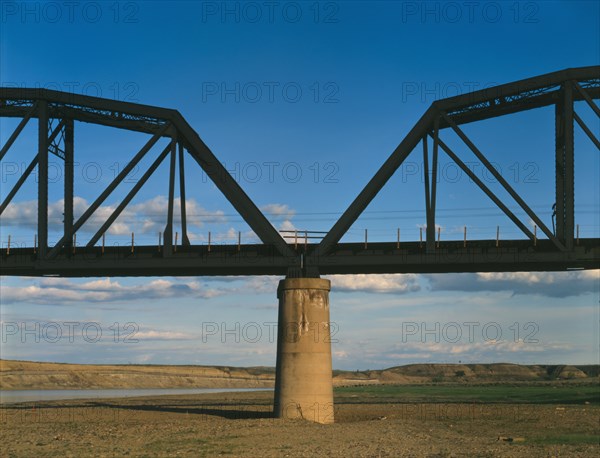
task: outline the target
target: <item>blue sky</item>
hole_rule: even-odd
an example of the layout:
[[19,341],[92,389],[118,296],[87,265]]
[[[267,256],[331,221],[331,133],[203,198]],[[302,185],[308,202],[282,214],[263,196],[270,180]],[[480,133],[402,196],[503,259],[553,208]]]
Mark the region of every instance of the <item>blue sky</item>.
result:
[[[598,65],[600,58],[600,8],[596,2],[289,2],[78,2],[1,2],[0,7],[0,85],[14,87],[42,87],[178,109],[277,228],[327,231],[434,100],[569,67]],[[338,326],[333,347],[335,368],[350,369],[378,368],[414,362],[445,362],[598,363],[599,276],[597,271],[577,273],[352,276],[332,278],[331,319]],[[3,277],[2,282],[2,357],[69,362],[275,365],[275,343],[269,333],[276,318],[276,278],[26,279]],[[543,109],[465,126],[465,131],[549,226],[554,192],[553,109]],[[416,240],[425,221],[421,156],[415,150],[343,239],[358,242],[367,228],[371,240],[394,240],[399,226],[404,240]],[[471,238],[493,238],[498,224],[505,239],[522,237],[517,228],[441,154],[437,221],[445,239],[460,238],[465,224]],[[148,137],[96,126],[76,124],[76,213],[93,200]],[[245,242],[255,240],[249,228],[192,161],[186,161],[189,232],[194,243],[204,243],[209,230],[219,243],[235,243],[239,230]],[[126,243],[133,230],[139,243],[154,243],[164,225],[167,184],[165,162],[111,229],[109,243]],[[576,127],[576,219],[583,237],[600,237],[598,151]],[[0,220],[0,241],[31,245],[35,232],[35,177],[31,177]],[[4,197],[32,156],[36,143],[36,124],[30,123],[3,162],[0,194]],[[59,239],[62,164],[55,161],[51,175],[50,241]],[[106,216],[155,156],[149,156],[99,211]],[[499,187],[449,132],[442,135],[492,188]],[[582,102],[575,109],[596,133],[600,122]],[[4,143],[18,121],[0,120],[0,143]],[[83,227],[88,237],[100,218]],[[122,342],[129,331],[138,342]]]

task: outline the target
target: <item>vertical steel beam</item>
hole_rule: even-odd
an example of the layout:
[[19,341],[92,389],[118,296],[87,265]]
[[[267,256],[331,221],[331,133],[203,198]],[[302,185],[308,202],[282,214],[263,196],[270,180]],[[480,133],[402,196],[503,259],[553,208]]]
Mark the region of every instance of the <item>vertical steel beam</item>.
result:
[[574,150],[574,142],[573,89],[572,82],[565,82],[564,93],[564,126],[565,162],[565,225],[565,243],[567,250],[572,250],[574,246]]
[[[556,236],[558,240],[565,245],[565,218],[564,207],[565,197],[564,192],[565,188],[564,139],[564,95],[555,103],[555,201],[556,227]],[[561,92],[564,92],[564,86]]]
[[38,222],[38,256],[43,259],[46,255],[48,244],[48,150],[48,104],[45,100],[39,102],[38,111]]
[[429,230],[430,226],[435,224],[432,217],[431,206],[430,180],[429,167],[428,139],[427,135],[423,137],[423,162],[425,186],[425,196],[426,226],[426,248],[428,252],[434,250],[433,240],[429,240]]
[[426,220],[426,224],[429,225],[430,219],[430,186],[429,165],[428,142],[428,137],[425,135],[422,142],[423,148],[423,168],[425,192],[425,198]]
[[426,211],[426,252],[435,252],[435,213],[436,199],[437,177],[437,169],[439,142],[439,117],[434,120],[434,131],[432,136],[433,140],[433,150],[431,176],[429,173],[429,156],[427,146],[427,134],[423,138],[424,173],[425,185]]
[[64,149],[65,154],[64,165],[65,174],[64,183],[64,219],[63,223],[64,229],[65,245],[68,254],[73,251],[68,249],[72,244],[72,239],[66,237],[72,233],[74,218],[73,210],[74,190],[74,123],[72,119],[64,119],[65,124]]
[[435,221],[436,203],[437,181],[438,154],[439,136],[439,116],[434,119],[434,130],[433,143],[432,162],[431,185],[431,192],[429,208],[430,215],[428,219],[426,238],[426,247],[428,252],[435,250]]
[[182,143],[179,143],[179,170],[180,192],[181,223],[182,233],[182,246],[189,246],[190,242],[187,233],[187,223],[186,206],[185,183],[184,156],[184,147]]
[[169,183],[168,205],[167,224],[164,233],[164,254],[171,254],[173,246],[173,224],[174,202],[175,172],[176,168],[177,139],[176,134],[172,137],[170,148],[170,160]]

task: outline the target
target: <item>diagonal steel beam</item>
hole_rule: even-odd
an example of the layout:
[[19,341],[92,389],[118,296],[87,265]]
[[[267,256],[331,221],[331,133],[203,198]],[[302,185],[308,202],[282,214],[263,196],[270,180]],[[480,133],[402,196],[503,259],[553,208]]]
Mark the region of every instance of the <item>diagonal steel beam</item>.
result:
[[36,155],[26,169],[17,182],[8,194],[0,207],[0,216],[6,208],[12,200],[12,199],[26,180],[36,166],[38,162],[38,156]]
[[477,157],[503,187],[545,234],[560,250],[565,250],[565,246],[561,243],[535,213],[531,209],[518,194],[494,167],[474,144],[454,122],[444,111],[440,111],[441,115],[449,125],[461,139]]
[[595,144],[598,149],[600,149],[600,141],[596,138],[592,132],[579,116],[574,110],[573,112],[573,116],[575,120],[580,126],[588,136],[593,143]]
[[35,113],[37,109],[37,102],[31,109],[25,117],[23,117],[21,121],[17,127],[13,132],[6,143],[0,151],[0,159],[1,161],[28,122]]
[[596,114],[596,115],[600,117],[600,108],[594,103],[592,99],[586,91],[579,85],[577,81],[572,81],[572,84],[581,95],[591,108]]
[[216,186],[232,205],[263,243],[274,246],[279,253],[292,261],[298,257],[275,228],[267,219],[216,157],[208,147],[180,114],[177,111],[172,120],[178,132],[181,136],[190,155],[207,174]]
[[[35,167],[38,163],[39,156],[36,155],[26,169],[19,179],[15,184],[5,199],[0,207],[0,216],[6,208],[10,203],[20,188],[24,183]],[[58,134],[63,125],[58,125],[54,130],[48,139],[50,143]]]
[[442,140],[438,138],[439,145],[448,155],[480,188],[523,232],[526,236],[532,240],[534,239],[534,234],[520,220],[476,175]]
[[348,230],[373,199],[413,150],[426,133],[437,114],[437,109],[430,107],[389,157],[329,231],[317,247],[310,255],[311,257],[318,258],[327,254]]
[[122,212],[124,209],[135,196],[165,158],[171,149],[171,145],[168,145],[147,170],[141,178],[137,181],[135,185],[110,216],[90,240],[87,244],[87,247],[91,247],[95,245],[101,237],[110,227]]
[[66,240],[70,240],[73,236],[97,209],[139,162],[144,156],[164,134],[170,126],[165,123],[141,149],[136,155],[123,169],[105,190],[73,225],[71,233],[63,235],[61,239],[48,254],[48,258],[52,258],[56,256],[64,244]]

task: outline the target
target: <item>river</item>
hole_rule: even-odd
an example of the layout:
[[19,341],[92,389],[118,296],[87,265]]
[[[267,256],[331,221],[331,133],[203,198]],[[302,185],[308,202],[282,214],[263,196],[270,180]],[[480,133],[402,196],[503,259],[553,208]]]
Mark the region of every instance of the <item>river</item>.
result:
[[272,390],[272,388],[250,388],[248,389],[236,388],[229,389],[225,388],[209,388],[187,389],[97,389],[77,390],[73,389],[57,390],[0,390],[0,404],[6,404],[24,402],[76,399],[89,399],[112,398],[134,397],[149,396],[172,395],[203,394],[207,393],[232,392],[261,391],[265,391]]

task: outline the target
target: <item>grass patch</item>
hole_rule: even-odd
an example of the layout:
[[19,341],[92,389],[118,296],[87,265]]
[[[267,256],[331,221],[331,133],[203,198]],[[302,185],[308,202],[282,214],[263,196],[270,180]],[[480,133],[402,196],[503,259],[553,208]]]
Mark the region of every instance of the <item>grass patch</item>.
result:
[[536,386],[502,385],[391,385],[371,385],[335,388],[334,393],[337,402],[346,403],[384,402],[457,403],[472,403],[551,404],[582,404],[586,402],[596,405],[600,404],[600,388],[596,385],[545,385]]

